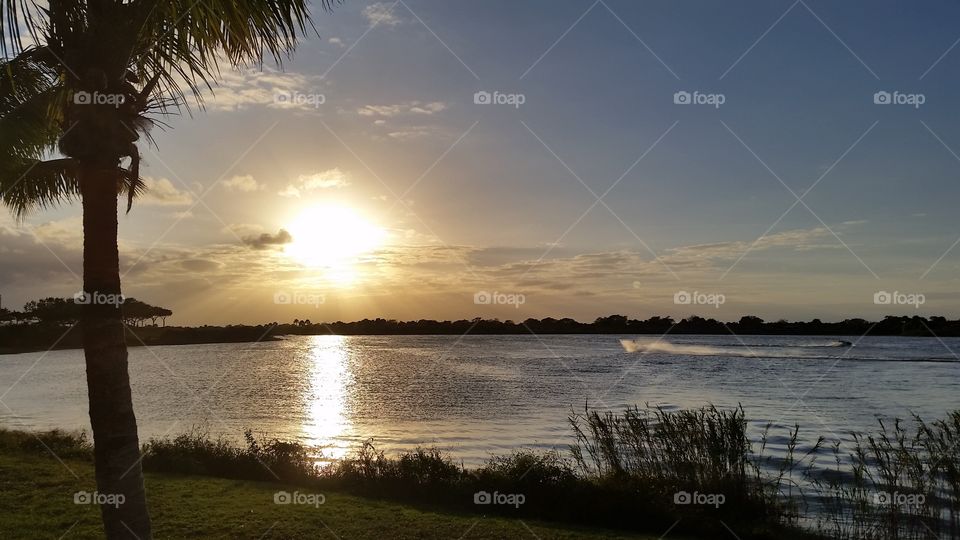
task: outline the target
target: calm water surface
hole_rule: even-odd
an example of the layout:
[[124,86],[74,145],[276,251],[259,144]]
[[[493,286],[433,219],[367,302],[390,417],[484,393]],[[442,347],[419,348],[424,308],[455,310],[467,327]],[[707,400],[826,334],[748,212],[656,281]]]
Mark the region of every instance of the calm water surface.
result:
[[[604,336],[294,336],[279,342],[130,348],[130,366],[135,406],[143,439],[179,434],[195,426],[240,441],[244,430],[324,446],[326,457],[338,458],[368,439],[389,452],[427,444],[441,447],[469,465],[517,448],[565,448],[572,438],[567,419],[570,412],[585,406],[617,409],[644,402],[672,408],[742,404],[757,433],[768,423],[786,427],[800,422],[803,440],[812,441],[818,435],[849,442],[851,431],[874,430],[878,418],[909,417],[913,412],[930,419],[960,407],[960,362],[952,350],[960,351],[960,339],[849,337],[856,346],[846,347],[834,338],[762,336],[682,336],[666,337]],[[0,426],[27,429],[89,429],[82,350],[0,356]],[[783,438],[774,438],[773,455],[782,450]]]

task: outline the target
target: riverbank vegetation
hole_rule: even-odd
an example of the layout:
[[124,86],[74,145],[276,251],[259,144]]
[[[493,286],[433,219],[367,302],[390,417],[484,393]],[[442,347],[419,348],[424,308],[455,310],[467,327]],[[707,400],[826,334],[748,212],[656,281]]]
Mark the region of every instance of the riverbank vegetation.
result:
[[[270,482],[226,479],[208,476],[146,472],[145,480],[155,538],[223,538],[256,540],[322,538],[346,538],[359,540],[402,539],[446,540],[456,538],[499,540],[506,538],[637,540],[655,540],[659,535],[643,535],[509,518],[452,512],[444,509],[355,496],[345,493],[327,492],[322,505],[276,504],[275,493],[303,491],[301,486]],[[97,505],[75,503],[75,496],[92,493],[95,485],[92,461],[81,456],[54,458],[32,435],[3,432],[0,439],[0,537],[13,540],[42,538],[103,539],[103,526]],[[45,444],[55,444],[58,452],[67,452],[72,442],[48,433],[38,435]],[[11,438],[18,439],[16,448],[10,448]],[[58,446],[50,439],[62,439]]]
[[[339,493],[470,515],[563,523],[581,527],[601,527],[639,533],[720,537],[732,531],[740,538],[929,538],[960,538],[957,495],[960,491],[960,411],[932,423],[917,419],[880,425],[876,433],[851,436],[851,445],[801,444],[798,427],[782,432],[769,426],[758,441],[751,443],[744,411],[709,408],[668,412],[657,408],[633,408],[620,412],[587,410],[569,416],[574,442],[568,450],[549,452],[518,451],[509,455],[492,457],[482,466],[467,469],[439,449],[421,448],[389,457],[368,442],[347,458],[325,462],[322,451],[293,442],[259,438],[247,431],[243,446],[197,431],[149,442],[144,445],[144,470],[161,475],[185,475],[287,485],[306,493]],[[84,436],[55,432],[34,435],[0,431],[0,449],[54,454],[63,459],[86,459],[91,452]]]

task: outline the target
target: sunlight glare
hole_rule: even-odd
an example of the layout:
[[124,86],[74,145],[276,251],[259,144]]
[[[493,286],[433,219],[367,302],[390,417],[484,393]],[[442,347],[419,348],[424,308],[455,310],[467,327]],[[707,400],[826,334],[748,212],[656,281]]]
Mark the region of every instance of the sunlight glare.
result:
[[325,275],[332,281],[343,283],[353,281],[356,276],[354,265],[358,257],[371,252],[383,244],[386,238],[386,232],[349,207],[336,205],[322,205],[308,208],[285,227],[292,236],[292,242],[285,247],[284,252],[298,263],[310,267],[321,267],[325,269]]
[[309,444],[324,447],[323,458],[328,459],[344,458],[349,448],[349,435],[352,427],[348,414],[348,388],[352,381],[346,344],[346,338],[342,336],[313,336],[311,340],[310,369],[310,393],[308,398],[306,420],[302,428]]

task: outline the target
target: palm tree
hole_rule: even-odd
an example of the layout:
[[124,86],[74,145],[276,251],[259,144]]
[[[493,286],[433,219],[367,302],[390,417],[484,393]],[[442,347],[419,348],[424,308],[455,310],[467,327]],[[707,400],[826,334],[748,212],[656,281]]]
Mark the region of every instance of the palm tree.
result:
[[[42,8],[32,0],[0,0],[0,200],[20,218],[29,210],[80,198],[83,214],[83,290],[97,301],[84,304],[81,319],[98,492],[123,495],[125,504],[100,506],[105,530],[108,538],[152,537],[141,468],[137,426],[132,404],[122,312],[108,300],[121,297],[118,248],[118,194],[125,194],[128,213],[134,198],[145,189],[139,174],[139,141],[163,114],[179,113],[182,107],[189,108],[188,95],[202,108],[201,93],[216,81],[220,63],[234,66],[259,65],[266,56],[280,64],[311,26],[307,0],[51,0]],[[319,0],[324,10],[335,0]]]

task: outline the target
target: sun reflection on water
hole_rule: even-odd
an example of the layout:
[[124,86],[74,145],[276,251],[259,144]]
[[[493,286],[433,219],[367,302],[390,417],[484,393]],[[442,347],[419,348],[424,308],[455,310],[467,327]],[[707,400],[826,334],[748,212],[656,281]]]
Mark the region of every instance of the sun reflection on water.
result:
[[309,392],[306,397],[305,419],[302,429],[308,444],[323,448],[323,459],[339,459],[345,456],[349,449],[348,445],[349,435],[353,427],[348,415],[348,395],[353,376],[349,367],[349,355],[346,336],[312,336],[311,341],[311,348],[308,356],[310,384]]

